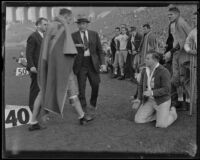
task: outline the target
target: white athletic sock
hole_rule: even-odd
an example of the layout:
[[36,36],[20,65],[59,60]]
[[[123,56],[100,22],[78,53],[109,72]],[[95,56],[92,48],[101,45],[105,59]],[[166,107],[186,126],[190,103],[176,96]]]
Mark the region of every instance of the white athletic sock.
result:
[[33,121],[35,122],[30,122],[31,125],[37,124],[39,122],[37,121]]
[[83,118],[85,114],[83,112],[83,116],[82,114],[78,119],[79,119]]

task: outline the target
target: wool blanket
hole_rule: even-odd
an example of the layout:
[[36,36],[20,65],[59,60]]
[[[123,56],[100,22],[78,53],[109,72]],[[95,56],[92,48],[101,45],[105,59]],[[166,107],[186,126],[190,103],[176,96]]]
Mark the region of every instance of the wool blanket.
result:
[[48,25],[48,28],[42,43],[40,54],[38,72],[38,84],[40,89],[42,102],[41,101],[41,105],[44,109],[49,111],[63,116],[63,110],[67,95],[67,91],[68,83],[69,76],[72,71],[73,61],[74,63],[74,55],[78,54],[76,49],[71,36],[71,32],[69,27],[65,20],[61,17],[56,17],[55,20]]

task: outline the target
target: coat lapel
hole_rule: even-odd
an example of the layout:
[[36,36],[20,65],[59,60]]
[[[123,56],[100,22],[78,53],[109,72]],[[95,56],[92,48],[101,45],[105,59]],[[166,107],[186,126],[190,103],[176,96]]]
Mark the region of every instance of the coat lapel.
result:
[[78,43],[80,44],[84,44],[83,43],[81,36],[80,31],[78,31],[77,34]]
[[43,38],[41,36],[37,30],[36,33],[36,37],[39,43],[41,43]]
[[153,74],[152,78],[155,77],[156,73],[157,74],[160,69],[161,65],[159,63],[159,65],[155,70]]
[[87,32],[88,30],[88,41],[90,45],[91,39],[91,33],[88,29]]

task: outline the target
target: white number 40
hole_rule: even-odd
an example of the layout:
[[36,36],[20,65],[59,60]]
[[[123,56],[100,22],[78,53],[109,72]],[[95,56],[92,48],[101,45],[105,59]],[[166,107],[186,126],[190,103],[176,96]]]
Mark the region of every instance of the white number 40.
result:
[[20,106],[10,105],[6,105],[5,112],[5,128],[9,128],[18,126],[23,125],[30,123],[31,117],[32,117],[32,113],[29,108],[28,106]]

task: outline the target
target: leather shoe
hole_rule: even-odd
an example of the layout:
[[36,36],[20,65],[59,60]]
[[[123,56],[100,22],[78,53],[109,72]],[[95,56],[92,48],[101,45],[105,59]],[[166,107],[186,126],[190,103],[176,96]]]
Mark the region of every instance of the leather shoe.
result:
[[84,125],[88,123],[88,122],[93,120],[93,118],[87,115],[84,115],[84,117],[80,119],[79,120],[80,125]]
[[119,75],[115,74],[111,77],[113,78],[117,78],[118,76]]
[[85,114],[84,117],[87,121],[90,121],[94,119],[94,118],[87,114]]
[[39,130],[48,128],[46,126],[42,126],[38,123],[37,123],[35,124],[30,125],[29,129],[28,127],[29,131]]
[[121,76],[117,79],[120,80],[124,80],[126,78],[123,76]]
[[94,106],[90,105],[88,107],[88,113],[93,116],[97,115],[96,114],[97,108],[97,106]]
[[134,78],[132,78],[131,81],[133,83],[138,84],[138,81]]
[[177,111],[188,111],[189,109],[190,104],[187,102],[186,102],[182,101],[184,102],[179,102],[179,105],[175,106]]

